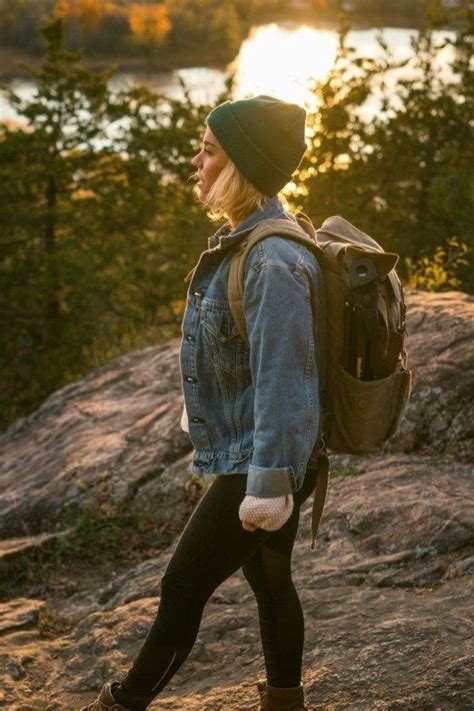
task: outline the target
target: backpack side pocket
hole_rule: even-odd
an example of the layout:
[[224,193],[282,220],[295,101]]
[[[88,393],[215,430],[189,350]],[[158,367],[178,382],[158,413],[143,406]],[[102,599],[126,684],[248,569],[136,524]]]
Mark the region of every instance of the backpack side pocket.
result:
[[357,454],[378,452],[387,440],[394,434],[400,422],[409,396],[411,384],[411,372],[406,370],[398,371],[385,378],[369,381],[360,380],[354,377],[339,364],[337,369],[331,398],[329,420],[330,424],[327,441],[328,447],[335,452],[347,452]]

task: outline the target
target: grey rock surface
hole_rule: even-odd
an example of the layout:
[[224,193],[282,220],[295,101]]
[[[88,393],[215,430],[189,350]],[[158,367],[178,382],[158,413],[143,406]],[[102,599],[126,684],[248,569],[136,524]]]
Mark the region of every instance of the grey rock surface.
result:
[[13,424],[0,437],[0,534],[10,537],[42,533],[64,527],[64,523],[72,523],[87,506],[112,508],[133,500],[142,486],[157,478],[174,462],[183,458],[191,448],[188,436],[179,429],[182,400],[179,373],[177,341],[169,345],[146,349],[120,358],[51,395],[37,411]]
[[429,451],[448,454],[461,461],[474,462],[474,302],[473,296],[457,292],[427,293],[411,291],[407,295],[407,318],[409,365],[413,369],[414,385],[409,405],[399,433],[390,444],[390,449],[406,451]]
[[[463,493],[468,491],[471,474],[469,465],[449,462],[434,465],[431,459],[406,454],[368,459],[364,473],[354,477],[333,479],[316,552],[309,547],[310,501],[304,505],[294,553],[294,578],[306,614],[305,677],[310,709],[469,709],[471,704],[469,677],[473,657],[472,532],[474,505]],[[160,556],[141,563],[110,584],[88,592],[81,601],[75,596],[55,607],[49,606],[48,613],[72,625],[72,631],[58,638],[44,640],[26,601],[12,601],[4,634],[5,645],[3,681],[11,708],[23,711],[28,707],[28,673],[18,679],[19,667],[25,667],[25,650],[37,677],[42,674],[42,686],[36,697],[37,709],[52,709],[59,699],[63,708],[78,709],[105,680],[124,674],[145,637],[159,604],[159,583],[175,544]],[[206,608],[196,645],[187,661],[151,708],[156,709],[257,709],[257,697],[253,682],[263,674],[255,600],[240,570],[217,589]]]
[[[294,579],[305,611],[306,626],[304,674],[308,708],[327,711],[430,710],[443,711],[472,709],[473,627],[473,574],[474,570],[472,472],[473,375],[472,299],[462,294],[413,294],[408,294],[411,364],[415,371],[414,395],[401,431],[383,456],[332,458],[335,472],[315,551],[310,551],[310,499],[303,507],[293,558]],[[181,403],[176,342],[125,356],[50,397],[36,412],[12,425],[2,436],[0,529],[4,537],[2,551],[21,555],[22,545],[51,544],[50,535],[72,525],[85,506],[128,506],[130,510],[156,516],[160,524],[176,526],[177,536],[190,511],[189,484],[190,447],[186,435],[179,430]],[[0,608],[0,707],[13,711],[76,710],[93,698],[103,682],[125,673],[144,639],[159,605],[161,578],[177,542],[177,538],[159,553],[105,579],[92,576],[88,585],[45,599],[21,596],[5,601]],[[185,664],[155,702],[151,709],[248,711],[258,708],[255,681],[264,676],[256,603],[240,570],[219,587],[207,604],[197,642]]]
[[[0,437],[0,534],[4,538],[15,538],[59,530],[71,525],[87,506],[113,508],[125,503],[137,511],[149,511],[156,501],[163,521],[179,502],[182,486],[189,476],[191,444],[179,426],[182,404],[178,356],[179,342],[175,340],[164,346],[147,348],[119,358],[50,396],[38,410],[14,423]],[[436,294],[410,292],[407,297],[410,363],[414,376],[412,397],[400,431],[387,448],[392,451],[445,453],[462,461],[474,461],[474,300],[469,295],[452,292]],[[359,461],[355,458],[338,457],[337,461]]]

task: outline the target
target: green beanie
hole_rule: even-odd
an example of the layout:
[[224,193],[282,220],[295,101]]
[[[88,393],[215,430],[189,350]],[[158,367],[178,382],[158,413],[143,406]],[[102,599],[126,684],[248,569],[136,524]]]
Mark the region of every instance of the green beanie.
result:
[[237,167],[256,187],[269,196],[273,196],[290,181],[293,173],[298,167],[306,149],[304,134],[306,111],[296,104],[285,102],[270,96],[260,95],[253,98],[226,102],[216,107],[207,118],[207,124],[231,160]]

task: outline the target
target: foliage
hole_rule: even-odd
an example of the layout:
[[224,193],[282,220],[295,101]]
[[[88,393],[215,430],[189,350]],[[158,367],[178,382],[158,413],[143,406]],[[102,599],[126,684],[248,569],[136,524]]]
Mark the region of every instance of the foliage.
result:
[[194,107],[187,92],[183,101],[171,101],[140,88],[114,95],[107,88],[107,76],[90,73],[80,65],[79,57],[63,49],[61,21],[54,21],[43,29],[48,48],[41,68],[30,70],[38,91],[33,99],[24,102],[10,92],[9,99],[26,125],[21,129],[4,127],[0,135],[0,275],[3,285],[0,310],[4,327],[0,335],[0,388],[5,398],[0,420],[4,424],[35,407],[45,396],[119,353],[162,340],[179,332],[184,277],[202,248],[202,235],[208,229],[204,213],[196,204],[187,185],[192,171],[190,159],[195,152],[209,107]]
[[119,506],[107,510],[90,506],[85,507],[76,520],[72,529],[65,534],[57,537],[54,543],[51,557],[56,556],[57,562],[65,562],[69,560],[86,560],[90,561],[126,559],[135,547],[147,547],[155,550],[157,546],[168,544],[170,533],[165,526],[158,527],[153,517],[143,512],[132,511],[128,503],[124,503]]
[[[385,247],[411,259],[401,265],[406,267],[442,245],[454,235],[468,245],[472,240],[474,205],[472,118],[474,109],[472,46],[473,24],[472,14],[468,13],[465,22],[454,37],[448,36],[440,44],[435,41],[432,27],[439,26],[442,18],[428,20],[412,41],[413,56],[403,61],[393,59],[381,35],[379,41],[382,55],[376,59],[360,58],[347,43],[347,27],[342,28],[340,45],[336,64],[325,82],[314,84],[313,89],[319,105],[317,112],[309,117],[309,150],[301,167],[297,192],[292,199],[319,224],[329,215],[343,211],[344,216],[381,241]],[[474,289],[473,272],[466,267],[460,277],[466,289]],[[448,71],[442,74],[436,67],[442,51],[448,56]],[[368,111],[376,97],[380,105],[380,112]]]
[[258,0],[201,0],[197,2],[190,0],[166,0],[174,30],[170,35],[167,47],[170,51],[180,49],[186,52],[186,48],[196,46],[207,47],[212,58],[211,63],[222,61],[227,62],[234,58],[250,27],[252,16],[261,4]]
[[456,289],[462,284],[457,275],[460,266],[468,266],[467,254],[471,251],[467,244],[461,242],[455,237],[448,239],[445,247],[437,246],[433,257],[423,256],[416,262],[407,257],[405,261],[408,275],[407,286],[428,291],[439,291],[445,289]]
[[203,57],[207,57],[209,62],[231,62],[251,25],[251,19],[264,0],[147,0],[127,1],[119,0],[0,0],[0,41],[6,46],[36,52],[40,49],[37,38],[37,30],[46,16],[64,20],[66,45],[71,50],[85,50],[90,53],[115,56],[146,55],[164,63],[183,65],[186,59],[203,62]]
[[357,468],[353,467],[345,467],[347,468],[338,469],[331,471],[331,475],[333,478],[338,477],[353,477],[359,475],[361,472]]
[[184,487],[188,501],[191,505],[195,505],[199,500],[212,481],[216,478],[215,474],[206,476],[202,476],[196,472],[190,474],[189,479],[185,482]]
[[146,5],[134,3],[130,6],[129,15],[129,25],[134,37],[145,45],[153,46],[154,44],[161,43],[169,32],[171,28],[171,23],[169,19],[167,8],[163,5]]
[[[96,75],[82,68],[79,56],[64,49],[63,39],[64,21],[56,20],[45,27],[46,52],[42,65],[30,70],[38,93],[30,100],[21,100],[10,91],[8,98],[25,124],[0,130],[0,277],[2,281],[0,351],[1,426],[34,409],[50,393],[118,355],[179,335],[185,295],[183,279],[204,246],[210,223],[190,190],[191,164],[210,106],[195,106],[183,84],[184,100],[171,100],[140,87],[113,95],[107,87],[108,74]],[[474,288],[473,270],[469,263],[474,207],[472,120],[473,111],[472,48],[473,19],[469,14],[457,33],[437,46],[432,30],[441,20],[428,20],[413,41],[413,58],[396,62],[380,37],[381,55],[376,59],[358,57],[347,42],[348,27],[342,27],[337,62],[326,81],[312,85],[319,109],[308,116],[308,148],[290,197],[293,207],[303,209],[318,225],[330,214],[341,213],[381,241],[385,248],[399,251],[406,281],[420,288]],[[189,33],[212,9],[214,0],[204,0],[202,19],[196,16],[194,3],[181,0],[168,6],[172,24]],[[435,66],[441,51],[450,51],[450,73],[441,76]],[[367,108],[376,95],[383,111],[367,115]],[[230,82],[219,102],[231,97]]]
[[117,514],[111,514],[103,512],[99,509],[88,508],[83,512],[76,523],[73,532],[65,536],[58,537],[56,545],[59,552],[64,556],[71,556],[78,558],[94,559],[99,555],[103,555],[105,551],[115,549],[121,538],[124,530],[131,526],[131,513],[125,518]]
[[101,0],[59,0],[55,7],[55,14],[58,19],[73,18],[77,20],[85,27],[93,31],[97,29],[102,21],[106,14],[114,10],[114,5],[111,1],[104,2]]
[[[90,506],[85,507],[79,514],[72,527],[43,545],[26,550],[22,555],[8,561],[7,572],[0,581],[0,602],[22,594],[32,597],[48,594],[70,594],[77,591],[83,581],[93,574],[91,566],[99,563],[101,574],[108,570],[115,572],[122,567],[126,569],[140,560],[151,557],[170,544],[177,532],[174,527],[157,523],[155,518],[143,512],[132,511],[127,503],[108,511]],[[61,631],[67,631],[67,622],[60,617],[47,613],[38,621],[41,636],[50,636]],[[176,527],[182,526],[183,521],[176,521]]]

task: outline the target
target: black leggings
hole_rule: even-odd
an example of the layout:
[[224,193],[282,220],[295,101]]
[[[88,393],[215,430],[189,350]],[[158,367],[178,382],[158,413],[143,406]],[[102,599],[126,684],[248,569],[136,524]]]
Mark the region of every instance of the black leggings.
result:
[[258,608],[261,637],[268,683],[273,686],[294,687],[300,684],[304,637],[304,620],[300,601],[291,577],[291,557],[299,520],[300,507],[314,489],[316,475],[314,470],[308,468],[302,488],[294,496],[294,509],[288,521],[277,531],[269,532],[259,528],[252,532],[244,530],[238,515],[239,506],[245,495],[247,475],[237,474],[217,476],[198,503],[184,529],[161,582],[161,598],[156,618],[133,666],[114,693],[115,700],[133,711],[142,711],[166,685],[189,655],[198,633],[204,606],[218,586],[241,567],[256,597]]

